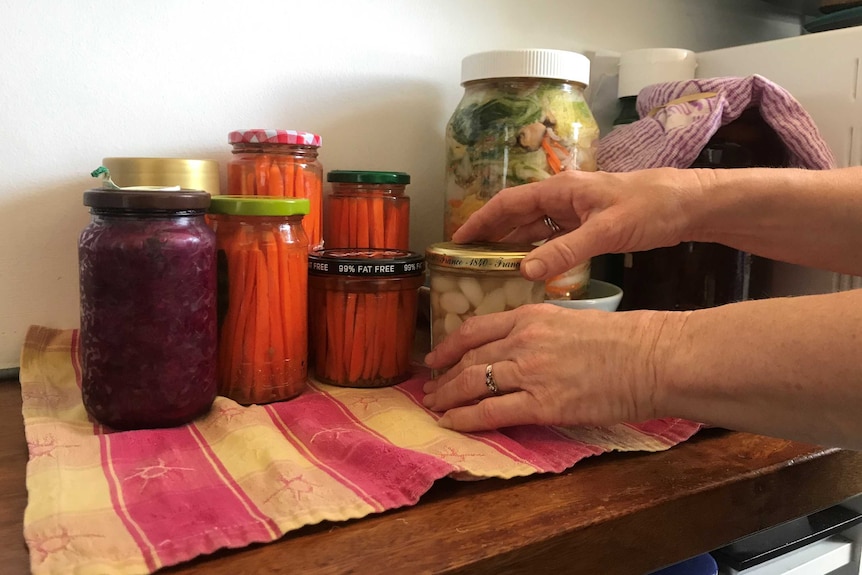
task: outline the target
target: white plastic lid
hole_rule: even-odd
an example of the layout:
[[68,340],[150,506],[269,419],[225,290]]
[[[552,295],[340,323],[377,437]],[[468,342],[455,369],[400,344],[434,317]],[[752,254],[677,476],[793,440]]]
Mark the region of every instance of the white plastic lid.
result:
[[619,67],[618,97],[635,96],[646,86],[656,83],[689,80],[695,78],[696,58],[695,53],[687,49],[664,48],[630,50],[621,54]]
[[475,80],[499,78],[517,78],[524,77],[553,79],[580,83],[585,86],[589,85],[590,60],[580,53],[560,50],[540,49],[525,49],[521,50],[501,50],[478,53],[467,56],[462,61],[461,83]]

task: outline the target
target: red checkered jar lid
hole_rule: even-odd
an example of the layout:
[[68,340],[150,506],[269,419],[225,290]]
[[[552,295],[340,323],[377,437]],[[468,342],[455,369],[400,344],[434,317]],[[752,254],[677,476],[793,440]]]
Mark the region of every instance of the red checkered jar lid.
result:
[[283,144],[301,145],[315,147],[321,147],[321,137],[315,133],[292,130],[268,129],[250,129],[233,131],[229,133],[229,144],[236,144],[240,143]]

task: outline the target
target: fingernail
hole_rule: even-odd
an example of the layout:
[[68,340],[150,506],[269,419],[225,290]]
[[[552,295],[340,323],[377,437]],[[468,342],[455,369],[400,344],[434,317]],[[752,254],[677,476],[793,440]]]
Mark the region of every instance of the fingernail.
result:
[[436,357],[436,351],[431,351],[425,356],[424,361],[425,365],[430,365]]
[[448,415],[449,414],[444,414],[438,421],[438,426],[448,429],[452,429],[452,423]]
[[433,409],[435,404],[436,394],[434,393],[430,393],[425,396],[422,400],[424,406],[429,409]]
[[525,262],[524,267],[524,272],[529,279],[537,279],[543,277],[547,269],[545,265],[541,260],[532,259]]

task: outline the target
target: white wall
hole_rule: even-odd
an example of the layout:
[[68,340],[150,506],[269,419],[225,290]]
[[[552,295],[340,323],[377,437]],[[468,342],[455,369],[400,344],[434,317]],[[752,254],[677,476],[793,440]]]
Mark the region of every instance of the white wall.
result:
[[2,163],[0,193],[0,369],[17,365],[21,341],[29,324],[76,328],[78,321],[76,241],[88,218],[80,194],[95,183],[87,174],[106,156],[171,156],[228,159],[227,132],[243,127],[278,127],[315,131],[323,136],[322,161],[326,169],[390,169],[411,172],[414,183],[407,189],[413,201],[411,244],[416,251],[442,238],[443,128],[460,95],[460,60],[466,54],[487,49],[528,47],[622,50],[645,47],[671,46],[705,50],[798,34],[799,28],[794,18],[772,16],[768,5],[757,0],[428,0],[201,1],[58,0],[0,0],[0,156]]

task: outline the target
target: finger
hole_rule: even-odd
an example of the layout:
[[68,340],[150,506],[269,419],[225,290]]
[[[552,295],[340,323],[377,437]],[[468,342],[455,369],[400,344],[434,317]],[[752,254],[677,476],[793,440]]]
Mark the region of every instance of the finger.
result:
[[[481,399],[518,390],[517,379],[511,376],[512,371],[510,367],[511,362],[502,361],[493,364],[479,363],[465,368],[455,377],[440,386],[433,392],[425,396],[422,403],[430,409],[441,411],[460,406],[472,404]],[[489,364],[492,368],[491,378],[498,388],[496,394],[488,384],[487,369]]]
[[513,229],[537,220],[541,220],[545,213],[538,204],[542,182],[536,182],[512,188],[503,189],[496,194],[480,209],[472,214],[467,220],[452,236],[453,241],[463,243],[480,240],[493,241],[499,240],[507,233]]
[[438,421],[438,426],[464,432],[488,430],[533,423],[537,423],[536,413],[540,407],[533,396],[525,392],[518,392],[509,394],[487,398],[474,405],[449,409]]
[[522,307],[518,309],[468,318],[459,329],[449,335],[425,357],[425,364],[432,369],[446,369],[458,363],[467,351],[506,337],[511,332],[517,318],[517,314]]
[[561,232],[553,230],[545,221],[543,216],[541,219],[522,225],[510,231],[509,233],[502,237],[500,241],[504,242],[521,244],[532,243],[543,240],[547,240],[553,237],[561,235],[570,230],[565,230]]
[[465,352],[457,363],[434,379],[430,380],[422,387],[426,394],[434,393],[441,387],[446,385],[461,374],[465,370],[471,367],[479,366],[484,370],[488,364],[506,357],[506,353],[505,349],[508,347],[505,339],[498,339]]
[[569,270],[593,257],[612,251],[612,243],[606,226],[602,221],[602,217],[589,218],[585,223],[576,230],[562,236],[554,238],[532,250],[524,259],[521,264],[522,274],[528,279],[534,281],[544,280]]

